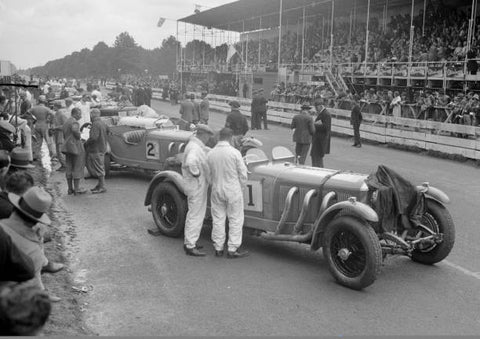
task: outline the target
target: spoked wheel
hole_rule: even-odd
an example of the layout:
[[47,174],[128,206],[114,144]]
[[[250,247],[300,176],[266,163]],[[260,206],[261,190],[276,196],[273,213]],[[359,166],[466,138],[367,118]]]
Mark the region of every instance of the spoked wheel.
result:
[[352,217],[348,216],[343,216],[333,220],[327,227],[324,239],[323,253],[328,262],[330,271],[336,280],[341,284],[350,288],[360,290],[372,284],[375,280],[380,271],[382,260],[382,254],[381,247],[376,234],[371,226]]
[[155,189],[152,196],[152,212],[156,225],[162,234],[172,237],[178,237],[182,235],[184,228],[187,210],[187,204],[186,197],[172,184],[168,182],[161,182]]
[[[444,206],[435,201],[426,199],[426,210],[421,219],[421,223],[428,228],[434,233],[439,233],[443,234],[443,241],[437,244],[433,244],[416,249],[412,253],[412,260],[424,264],[435,264],[447,257],[453,247],[455,240],[455,228],[452,217]],[[426,237],[431,235],[423,231],[417,231],[416,237]]]

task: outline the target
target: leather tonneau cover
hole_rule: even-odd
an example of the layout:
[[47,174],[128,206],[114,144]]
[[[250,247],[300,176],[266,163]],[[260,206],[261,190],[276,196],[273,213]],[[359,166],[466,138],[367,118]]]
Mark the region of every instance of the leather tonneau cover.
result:
[[378,194],[377,199],[374,207],[379,217],[380,232],[389,232],[395,230],[401,231],[405,228],[411,228],[416,226],[424,212],[424,198],[423,194],[417,191],[416,187],[393,170],[381,164],[375,173],[373,173],[366,179],[366,183],[370,189],[378,189]]

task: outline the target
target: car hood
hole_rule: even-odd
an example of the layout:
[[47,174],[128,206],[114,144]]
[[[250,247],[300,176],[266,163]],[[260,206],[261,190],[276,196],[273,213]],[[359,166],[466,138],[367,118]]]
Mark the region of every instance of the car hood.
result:
[[180,130],[172,129],[167,129],[163,130],[153,130],[148,133],[148,137],[150,138],[167,139],[173,141],[181,141],[185,142],[189,140],[189,139],[193,134],[193,132],[189,131]]

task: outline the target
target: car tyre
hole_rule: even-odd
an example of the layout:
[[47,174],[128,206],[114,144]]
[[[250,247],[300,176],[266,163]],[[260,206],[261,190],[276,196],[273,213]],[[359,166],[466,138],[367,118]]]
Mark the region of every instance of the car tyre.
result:
[[162,234],[171,237],[179,237],[183,234],[188,206],[186,196],[179,191],[171,182],[160,182],[154,190],[152,196],[152,214],[157,227]]
[[[452,249],[455,241],[455,228],[453,220],[450,214],[446,208],[438,202],[428,199],[426,201],[426,210],[421,221],[423,225],[429,228],[434,232],[443,234],[443,240],[441,243],[433,245],[432,247],[420,250],[421,249],[415,249],[412,253],[412,260],[419,263],[430,265],[432,265],[441,261],[447,257]],[[425,236],[423,233],[421,236]]]
[[379,240],[373,228],[367,223],[350,216],[342,216],[336,218],[327,226],[324,238],[323,254],[329,265],[329,270],[338,283],[345,286],[356,290],[360,290],[372,284],[376,279],[381,270],[382,260],[382,252]]

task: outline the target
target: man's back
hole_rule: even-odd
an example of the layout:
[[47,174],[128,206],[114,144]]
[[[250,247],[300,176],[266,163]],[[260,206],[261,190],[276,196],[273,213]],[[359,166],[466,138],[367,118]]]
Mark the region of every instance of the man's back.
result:
[[192,121],[193,123],[194,114],[194,110],[195,108],[193,102],[189,100],[186,100],[182,102],[180,106],[180,114],[183,120],[185,120],[191,123]]
[[293,141],[299,143],[307,144],[311,143],[312,133],[314,131],[313,120],[309,115],[300,113],[294,116],[292,120],[291,128],[294,129]]
[[32,107],[30,110],[31,114],[36,118],[36,123],[37,125],[42,124],[46,124],[48,119],[51,114],[52,116],[52,112],[50,109],[43,105],[39,105]]
[[237,110],[232,110],[232,112],[227,116],[226,123],[225,127],[227,127],[233,130],[233,134],[236,136],[241,135],[245,135],[245,134],[248,130],[248,123],[245,117]]

